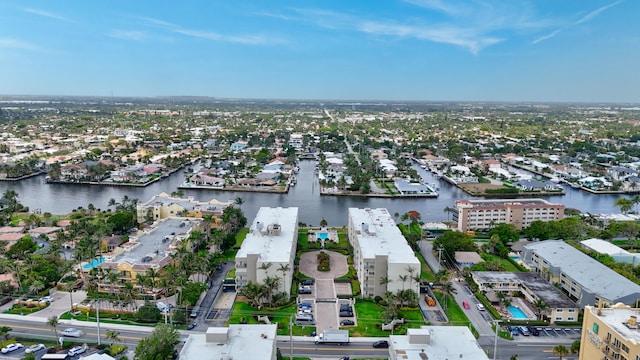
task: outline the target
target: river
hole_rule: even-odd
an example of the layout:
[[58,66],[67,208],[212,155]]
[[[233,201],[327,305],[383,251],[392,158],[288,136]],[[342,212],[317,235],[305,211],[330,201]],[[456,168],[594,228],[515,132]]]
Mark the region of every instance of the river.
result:
[[[209,200],[213,198],[223,201],[232,200],[239,197],[245,202],[240,206],[251,223],[260,207],[299,207],[299,221],[317,227],[322,219],[326,219],[330,226],[346,226],[348,208],[387,208],[392,215],[396,213],[403,214],[410,210],[419,211],[424,222],[444,221],[448,220],[448,214],[443,211],[447,207],[453,207],[455,200],[473,198],[454,186],[437,178],[430,172],[414,166],[426,181],[439,187],[439,198],[406,198],[398,199],[376,198],[357,198],[334,196],[320,196],[318,182],[314,172],[315,161],[305,160],[300,162],[297,186],[291,188],[288,194],[279,194],[190,189],[184,191],[186,196],[192,196],[197,200]],[[184,180],[184,173],[180,171],[160,181],[146,187],[128,187],[52,184],[45,184],[43,175],[16,182],[0,182],[0,192],[13,188],[19,195],[19,201],[31,209],[56,214],[66,214],[79,207],[86,207],[91,203],[97,208],[106,209],[108,202],[112,198],[118,201],[125,195],[138,199],[142,202],[163,191],[169,193],[176,191]],[[612,205],[619,195],[594,195],[565,185],[565,196],[546,197],[549,201],[563,204],[568,207],[591,213],[617,213],[621,212]]]

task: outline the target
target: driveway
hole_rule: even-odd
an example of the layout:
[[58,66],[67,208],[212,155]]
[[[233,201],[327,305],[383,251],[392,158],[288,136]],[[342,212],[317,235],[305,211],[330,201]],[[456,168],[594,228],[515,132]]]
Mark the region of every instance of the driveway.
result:
[[316,329],[318,333],[322,332],[326,329],[339,329],[338,306],[335,285],[333,279],[339,277],[348,273],[348,269],[347,256],[335,252],[322,250],[330,255],[330,271],[323,272],[317,270],[317,254],[321,251],[315,251],[302,254],[300,260],[299,271],[303,274],[315,279],[314,289],[313,291],[316,301],[315,311]]

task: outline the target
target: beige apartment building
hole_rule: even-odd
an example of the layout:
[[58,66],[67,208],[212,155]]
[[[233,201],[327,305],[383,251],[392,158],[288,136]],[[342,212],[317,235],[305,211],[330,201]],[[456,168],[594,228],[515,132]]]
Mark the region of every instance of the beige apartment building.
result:
[[517,229],[522,229],[528,227],[534,220],[546,221],[559,220],[563,219],[564,213],[564,205],[551,203],[542,199],[519,199],[497,200],[465,200],[456,200],[455,205],[454,221],[457,221],[458,230],[463,231],[489,229],[500,223],[514,224]]
[[579,360],[640,360],[640,331],[638,325],[638,318],[640,314],[640,310],[620,303],[608,308],[600,308],[592,306],[585,306],[579,356]]

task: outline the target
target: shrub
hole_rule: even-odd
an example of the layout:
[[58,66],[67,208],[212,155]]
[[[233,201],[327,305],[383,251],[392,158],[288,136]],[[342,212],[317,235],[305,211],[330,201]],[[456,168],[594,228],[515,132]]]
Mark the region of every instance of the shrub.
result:
[[323,251],[320,251],[317,256],[317,263],[318,261],[317,270],[320,271],[329,271],[330,269],[330,255]]

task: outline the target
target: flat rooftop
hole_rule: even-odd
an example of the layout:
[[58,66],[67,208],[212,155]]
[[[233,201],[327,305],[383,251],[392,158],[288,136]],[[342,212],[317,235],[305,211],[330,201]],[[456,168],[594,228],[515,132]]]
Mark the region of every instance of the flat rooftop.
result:
[[199,221],[182,218],[167,218],[158,222],[154,227],[147,231],[131,236],[129,242],[120,245],[120,247],[131,250],[118,255],[115,260],[106,262],[100,265],[102,267],[111,267],[113,263],[118,264],[126,261],[131,264],[138,264],[161,265],[160,262],[174,252],[175,244],[179,241],[188,237],[190,231]]
[[[196,333],[189,335],[180,353],[180,359],[191,359],[195,360],[214,359],[253,360],[270,360],[275,351],[276,341],[275,341],[277,325],[253,324],[232,324],[227,328],[209,328],[206,333]],[[227,335],[225,340],[211,340],[207,341],[207,337],[213,335],[217,337],[224,337],[225,332]]]
[[552,203],[547,201],[543,199],[523,199],[489,200],[469,200],[465,199],[456,201],[456,203],[460,203],[469,204],[475,207],[490,207],[513,206],[556,206],[561,204]]
[[474,278],[481,283],[520,283],[530,290],[551,308],[575,308],[579,307],[575,303],[559,290],[543,278],[536,273],[530,272],[502,272],[482,271],[472,272]]
[[[598,307],[586,306],[584,310],[586,312],[590,312],[592,315],[608,325],[617,332],[624,338],[633,340],[637,343],[640,342],[640,330],[637,328],[631,328],[626,325],[628,320],[633,316],[640,320],[640,309],[630,307],[623,304],[616,304],[609,308],[601,308],[600,310],[602,315],[598,315]],[[612,338],[617,337],[612,334]]]
[[593,239],[584,240],[580,242],[583,247],[590,249],[602,254],[615,255],[630,255],[631,253],[615,245],[608,241],[602,240],[603,239],[591,238]]
[[[423,326],[418,329],[407,329],[408,335],[393,335],[389,336],[390,347],[395,351],[395,355],[399,358],[409,360],[442,359],[461,359],[488,360],[487,354],[479,345],[470,330],[464,326]],[[422,340],[428,337],[426,341]]]
[[186,210],[193,210],[197,209],[213,211],[223,211],[228,206],[232,205],[233,201],[224,202],[214,199],[207,202],[200,201],[196,201],[192,198],[183,199],[183,198],[172,197],[165,193],[161,193],[152,197],[150,200],[138,206],[145,208],[152,206],[169,206],[173,204],[176,204]]
[[388,255],[388,263],[414,263],[419,262],[413,251],[404,237],[386,208],[365,209],[353,208],[349,208],[349,216],[351,220],[351,224],[355,227],[363,258],[374,258],[378,255]]
[[291,252],[293,248],[292,243],[297,241],[298,207],[281,208],[261,207],[259,210],[241,247],[236,255],[237,258],[246,258],[248,254],[260,254],[260,261],[265,262],[289,262],[291,258]]
[[[640,286],[604,265],[570,245],[561,240],[547,240],[526,245],[522,250],[530,249],[535,252],[552,266],[559,268],[562,272],[582,286],[586,291],[595,294],[599,294],[604,297],[614,301],[629,295],[636,294],[640,294]],[[571,262],[566,260],[571,258]]]

